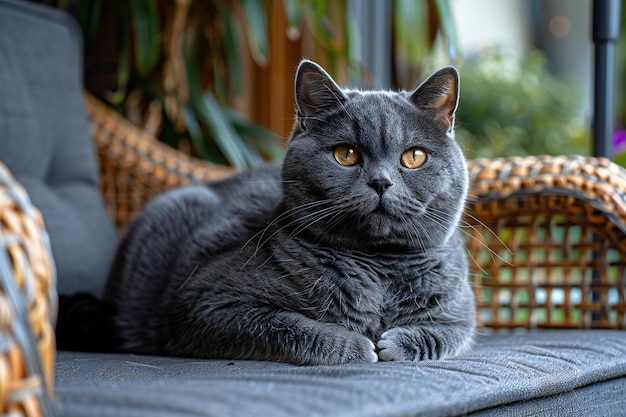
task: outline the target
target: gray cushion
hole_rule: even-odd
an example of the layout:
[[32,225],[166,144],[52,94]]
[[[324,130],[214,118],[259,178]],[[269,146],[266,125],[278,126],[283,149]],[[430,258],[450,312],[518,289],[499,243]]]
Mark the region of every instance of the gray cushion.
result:
[[456,359],[415,363],[382,363],[360,365],[300,367],[270,362],[183,359],[116,354],[84,354],[60,352],[56,369],[57,411],[65,416],[274,416],[445,416],[475,413],[479,415],[625,415],[626,404],[626,331],[543,331],[524,334],[482,337],[470,352]]
[[82,81],[82,65],[80,33],[76,23],[67,15],[51,8],[22,1],[0,0],[0,158],[26,188],[33,203],[42,213],[51,241],[52,250],[58,273],[58,290],[63,293],[79,291],[99,292],[102,288],[117,239],[117,233],[107,214],[97,187],[97,168],[95,152],[84,107]]

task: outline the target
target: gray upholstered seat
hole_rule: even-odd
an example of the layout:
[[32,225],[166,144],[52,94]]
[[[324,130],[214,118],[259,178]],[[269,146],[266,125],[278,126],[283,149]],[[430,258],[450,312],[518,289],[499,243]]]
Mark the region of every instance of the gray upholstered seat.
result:
[[414,363],[379,363],[371,365],[356,365],[301,367],[267,362],[215,360],[196,360],[126,355],[106,355],[61,353],[56,369],[60,402],[58,409],[67,417],[91,415],[106,416],[270,416],[275,417],[352,416],[356,417],[393,416],[509,415],[516,416],[613,416],[626,415],[626,337],[622,331],[553,331],[481,338],[471,351],[455,359]]

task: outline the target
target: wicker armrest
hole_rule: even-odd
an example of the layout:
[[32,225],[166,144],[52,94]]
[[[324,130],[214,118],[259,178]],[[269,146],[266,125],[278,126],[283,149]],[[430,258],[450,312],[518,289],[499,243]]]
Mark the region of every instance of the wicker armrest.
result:
[[40,213],[31,203],[24,189],[17,183],[4,165],[0,163],[0,361],[0,414],[5,415],[35,416],[50,415],[49,397],[53,388],[53,366],[55,355],[54,323],[56,316],[56,291],[55,272],[47,236]]
[[535,328],[542,327],[626,329],[626,171],[605,158],[551,157],[550,156],[469,161],[471,189],[466,216],[467,247],[473,259],[471,263],[478,300],[479,317],[485,326],[496,328]]
[[204,182],[220,178],[232,174],[233,170],[193,158],[164,144],[134,125],[111,109],[89,94],[86,94],[87,113],[92,122],[92,134],[94,138],[101,172],[101,189],[106,202],[118,227],[123,228],[144,206],[154,195],[170,188],[195,182]]

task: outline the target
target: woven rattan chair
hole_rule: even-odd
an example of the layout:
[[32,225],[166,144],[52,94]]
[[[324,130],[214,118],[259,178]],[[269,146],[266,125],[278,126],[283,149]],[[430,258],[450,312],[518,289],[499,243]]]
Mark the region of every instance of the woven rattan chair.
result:
[[[234,171],[194,159],[166,147],[81,90],[79,30],[65,15],[26,1],[0,0],[0,132],[8,138],[0,142],[0,283],[0,415],[10,415],[117,416],[277,415],[283,416],[340,415],[344,416],[469,415],[553,415],[623,415],[626,408],[626,227],[626,172],[607,160],[581,157],[536,157],[468,161],[472,189],[463,223],[477,301],[481,337],[469,352],[451,360],[326,367],[301,367],[265,362],[201,360],[57,351],[53,335],[57,291],[73,272],[76,286],[95,275],[103,276],[117,236],[102,206],[102,197],[120,232],[152,196],[168,188],[225,177]],[[83,115],[86,107],[93,136],[93,147]],[[109,225],[98,229],[95,219]]]
[[[495,329],[571,328],[582,329],[595,328],[626,329],[626,172],[606,159],[551,156],[468,161],[472,184],[464,225],[478,303],[478,315],[484,328]],[[3,167],[0,171],[0,215],[4,253],[0,254],[3,282],[0,304],[4,338],[13,342],[4,346],[3,364],[0,368],[2,412],[19,409],[26,415],[41,415],[40,403],[48,407],[42,387],[45,379],[51,387],[52,366],[55,355],[51,314],[55,309],[54,272],[46,245],[46,234],[38,211],[30,205],[23,190]],[[118,226],[122,229],[151,197],[166,189],[192,182],[212,180],[231,174],[231,170],[193,159],[160,143],[131,124],[88,94],[86,102],[101,169],[101,187]],[[16,288],[21,288],[22,295],[16,299]]]
[[53,378],[53,366],[55,357],[54,324],[56,317],[56,287],[54,266],[51,258],[47,236],[40,213],[32,204],[26,192],[14,179],[4,164],[0,163],[0,281],[2,286],[0,290],[0,414],[36,416],[50,413],[49,396],[52,392]]

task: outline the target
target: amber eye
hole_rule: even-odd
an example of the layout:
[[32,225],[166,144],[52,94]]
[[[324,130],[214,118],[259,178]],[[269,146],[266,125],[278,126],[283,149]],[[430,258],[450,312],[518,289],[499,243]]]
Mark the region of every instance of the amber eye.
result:
[[335,148],[334,153],[335,158],[341,165],[346,166],[351,166],[355,165],[359,163],[361,159],[360,152],[356,149],[348,145],[340,145]]
[[426,162],[427,156],[426,152],[422,149],[418,147],[414,147],[407,150],[402,154],[401,158],[401,162],[404,167],[411,169],[415,169],[420,167]]

